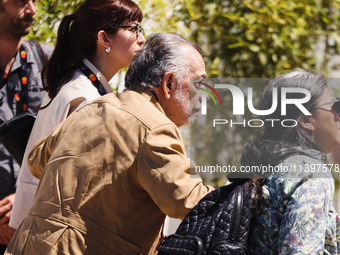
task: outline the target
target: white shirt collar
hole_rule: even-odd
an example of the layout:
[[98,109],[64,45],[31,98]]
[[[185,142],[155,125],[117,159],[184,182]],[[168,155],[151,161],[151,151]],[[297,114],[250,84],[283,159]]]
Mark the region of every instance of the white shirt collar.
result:
[[83,61],[83,62],[95,75],[101,83],[102,84],[104,88],[107,93],[112,93],[112,90],[107,80],[101,72],[88,60],[84,58]]

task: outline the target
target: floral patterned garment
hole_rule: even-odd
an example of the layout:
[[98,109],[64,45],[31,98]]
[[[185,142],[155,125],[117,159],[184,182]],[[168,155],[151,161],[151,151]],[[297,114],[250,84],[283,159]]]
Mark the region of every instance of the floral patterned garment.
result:
[[250,254],[340,254],[340,222],[338,214],[334,210],[332,203],[334,191],[334,180],[331,173],[325,168],[319,169],[319,171],[312,171],[311,166],[324,166],[324,156],[319,152],[312,150],[307,152],[312,156],[304,155],[297,155],[286,158],[283,162],[278,165],[284,169],[289,169],[289,172],[280,171],[272,173],[263,186],[264,196],[264,210],[252,225],[249,238]]

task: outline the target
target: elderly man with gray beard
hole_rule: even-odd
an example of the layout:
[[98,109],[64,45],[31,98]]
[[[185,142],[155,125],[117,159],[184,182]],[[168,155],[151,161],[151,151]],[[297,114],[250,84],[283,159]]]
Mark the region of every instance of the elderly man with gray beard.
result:
[[202,81],[206,75],[204,63],[198,46],[177,35],[160,33],[151,35],[141,51],[135,55],[126,76],[126,84],[127,90],[117,95],[112,94],[104,96],[79,109],[53,131],[51,135],[39,142],[32,151],[29,158],[30,170],[35,177],[41,178],[34,203],[27,217],[14,236],[6,254],[155,254],[158,241],[162,240],[165,215],[182,219],[197,203],[200,199],[214,188],[204,185],[198,176],[191,176],[190,159],[186,156],[183,143],[178,127],[189,122],[194,103],[197,98],[197,89],[189,80]]

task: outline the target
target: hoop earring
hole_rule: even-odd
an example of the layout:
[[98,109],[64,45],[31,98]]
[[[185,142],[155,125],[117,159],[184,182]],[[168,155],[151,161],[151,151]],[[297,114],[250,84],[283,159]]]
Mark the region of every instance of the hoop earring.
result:
[[108,53],[109,53],[111,49],[109,48],[111,47],[109,47],[104,50]]
[[73,18],[69,24],[68,31],[71,32],[71,28],[75,21]]

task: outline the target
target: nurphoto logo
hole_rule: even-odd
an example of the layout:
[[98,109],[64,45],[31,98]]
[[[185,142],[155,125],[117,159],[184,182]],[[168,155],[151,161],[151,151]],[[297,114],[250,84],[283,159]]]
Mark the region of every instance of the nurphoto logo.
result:
[[[203,81],[193,80],[193,85],[190,91],[191,105],[195,113],[191,119],[190,132],[190,146],[189,150],[190,156],[196,164],[194,169],[204,178],[211,178],[224,177],[229,173],[240,172],[247,174],[266,172],[271,167],[266,165],[258,169],[243,169],[239,162],[244,146],[250,141],[257,137],[261,137],[265,130],[279,133],[285,130],[299,127],[299,118],[294,118],[294,113],[298,116],[304,116],[308,117],[312,115],[311,105],[313,93],[306,88],[290,87],[287,80],[287,86],[267,88],[271,80],[260,78],[242,78],[207,78]],[[332,85],[340,83],[332,80]],[[296,173],[291,174],[296,174],[301,170],[296,168]],[[287,169],[280,169],[281,173]]]
[[[212,93],[208,89],[212,91],[220,102],[220,107],[226,107],[227,104],[223,104],[225,100],[230,100],[230,97],[222,97],[219,95],[231,95],[232,109],[224,108],[224,112],[228,112],[232,110],[232,116],[245,116],[245,105],[247,105],[247,110],[252,114],[258,116],[265,116],[270,115],[276,111],[279,107],[282,116],[285,116],[287,111],[287,106],[291,105],[295,106],[297,110],[301,111],[304,115],[308,116],[312,114],[302,105],[306,103],[311,99],[311,93],[307,89],[301,88],[282,88],[279,92],[277,88],[273,88],[272,99],[272,103],[270,109],[256,109],[254,102],[254,91],[253,87],[248,87],[244,88],[246,92],[246,96],[242,89],[236,85],[228,84],[215,84],[212,86],[206,83],[200,82],[196,82],[201,85],[197,88],[202,91],[200,94],[201,115],[208,115],[208,101],[210,97],[216,107],[217,103]],[[212,119],[211,125],[215,127],[218,125],[228,125],[231,127],[239,126],[260,127],[264,126],[265,122],[270,122],[273,128],[277,123],[285,127],[293,127],[297,125],[297,120],[287,119],[260,118],[244,119],[246,118],[236,120],[223,118],[223,114],[217,114],[221,117]],[[301,98],[289,98],[289,93],[301,94]],[[280,96],[281,100],[277,100]],[[277,104],[280,101],[280,105]]]

